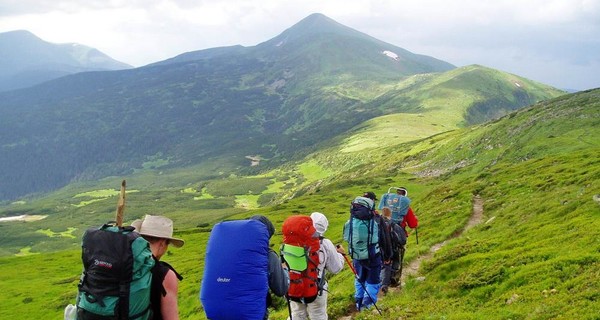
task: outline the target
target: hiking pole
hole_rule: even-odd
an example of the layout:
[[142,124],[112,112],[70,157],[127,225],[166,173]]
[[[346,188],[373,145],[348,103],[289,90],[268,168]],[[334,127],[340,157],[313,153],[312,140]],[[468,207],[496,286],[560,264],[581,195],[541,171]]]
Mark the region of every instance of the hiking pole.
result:
[[364,291],[373,302],[373,304],[377,310],[380,315],[382,316],[382,312],[381,311],[376,304],[374,299],[371,296],[367,290],[365,284],[361,282],[359,277],[356,271],[351,262],[348,258],[346,254],[342,254],[344,257],[347,263],[354,274],[355,275],[355,279],[360,283]]
[[125,198],[126,180],[123,180],[121,184],[120,194],[119,197],[117,206],[116,219],[116,223],[117,227],[122,227],[124,214],[125,200]]
[[415,228],[416,243],[417,245],[419,244],[418,237],[418,227]]

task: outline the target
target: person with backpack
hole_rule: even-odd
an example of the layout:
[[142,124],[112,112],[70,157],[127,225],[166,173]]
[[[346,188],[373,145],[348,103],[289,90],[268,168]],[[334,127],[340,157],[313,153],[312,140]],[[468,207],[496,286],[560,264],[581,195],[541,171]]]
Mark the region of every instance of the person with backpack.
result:
[[[410,206],[411,200],[407,197],[408,193],[405,187],[389,187],[388,192],[383,195],[378,207],[379,210],[381,210],[385,207],[389,208],[392,212],[391,220],[397,223],[401,223],[404,217],[407,213]],[[392,193],[390,189],[394,189],[397,191]]]
[[384,226],[390,235],[392,246],[392,256],[390,260],[384,261],[381,274],[382,283],[381,290],[386,295],[390,286],[391,286],[394,279],[391,274],[395,275],[401,262],[399,258],[400,257],[400,253],[406,243],[406,238],[405,231],[401,228],[399,224],[393,222],[391,219],[392,211],[386,207],[382,209],[382,215],[384,219]]
[[259,320],[268,319],[268,308],[271,304],[271,297],[269,291],[278,296],[283,296],[287,293],[289,285],[288,273],[281,264],[279,255],[270,248],[269,242],[275,232],[275,228],[269,219],[262,215],[256,215],[244,220],[223,221],[216,224],[212,230],[206,248],[206,256],[204,260],[204,273],[201,284],[200,299],[206,315],[208,319],[216,320],[223,319],[246,319]]
[[[270,249],[269,251],[268,264],[268,272],[269,288],[273,294],[282,298],[287,293],[290,283],[289,276],[285,267],[281,264],[281,260],[278,254],[274,250]],[[275,229],[271,221],[266,216],[260,215],[254,215],[249,219],[261,221],[267,228],[270,238],[274,235]],[[267,296],[267,306],[271,305],[270,296]],[[268,311],[264,318],[264,319],[268,319]]]
[[[407,226],[413,229],[418,228],[418,220],[410,205],[412,201],[408,197],[408,190],[404,187],[397,187],[395,194],[388,193],[383,196],[379,206],[381,208],[383,207],[384,213],[386,208],[391,212],[391,219],[394,224],[399,226],[400,228],[397,232],[401,245],[395,250],[390,268],[390,281],[389,285],[393,287],[400,285],[402,265],[408,234],[406,228]],[[397,229],[395,225],[393,229]]]
[[99,227],[93,227],[86,230],[82,238],[82,251],[81,258],[83,265],[83,271],[78,286],[78,291],[75,305],[69,305],[65,310],[65,318],[82,320],[121,319],[151,320],[153,316],[151,305],[151,289],[152,273],[155,263],[149,243],[130,226],[123,227],[117,223],[110,222]]
[[[378,211],[374,209],[373,212],[374,215],[373,218],[380,227],[378,231],[379,233],[379,247],[381,252],[382,260],[384,264],[390,262],[394,253],[393,250],[392,240],[390,230],[391,229],[383,227],[386,225],[386,220]],[[374,203],[378,200],[374,192],[365,192],[362,196],[371,199]]]
[[150,249],[155,263],[152,269],[152,278],[150,294],[151,307],[153,311],[153,320],[178,320],[178,282],[184,278],[169,264],[160,260],[167,251],[170,244],[178,249],[184,245],[184,240],[173,237],[173,220],[163,216],[146,215],[143,219],[136,220],[131,224],[135,229],[150,245]]
[[376,309],[377,296],[380,288],[380,274],[382,266],[382,256],[379,244],[380,227],[375,218],[374,201],[367,197],[360,196],[355,198],[352,202],[350,210],[351,214],[349,220],[345,223],[343,233],[344,240],[348,243],[348,251],[353,260],[355,276],[355,304],[358,311],[369,309],[374,305]]
[[328,220],[324,214],[318,212],[314,212],[309,216],[315,229],[320,243],[319,250],[317,251],[318,257],[317,277],[316,281],[318,286],[318,293],[315,299],[311,302],[306,302],[290,300],[291,317],[287,319],[296,320],[328,320],[327,310],[328,284],[325,277],[327,271],[333,274],[337,274],[343,269],[344,263],[344,256],[345,252],[344,248],[340,246],[336,248],[330,239],[324,238],[324,234],[328,227]]

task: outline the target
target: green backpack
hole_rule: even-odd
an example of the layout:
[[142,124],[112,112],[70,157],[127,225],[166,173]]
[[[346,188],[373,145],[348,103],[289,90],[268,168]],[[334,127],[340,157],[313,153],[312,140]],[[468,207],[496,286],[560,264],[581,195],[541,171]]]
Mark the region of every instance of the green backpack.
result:
[[152,319],[152,311],[150,307],[150,294],[152,275],[151,270],[155,263],[148,242],[137,233],[133,231],[133,227],[118,227],[106,224],[99,228],[90,228],[85,232],[82,242],[82,260],[84,268],[79,285],[79,290],[77,298],[77,320],[95,319],[138,319],[143,320]]

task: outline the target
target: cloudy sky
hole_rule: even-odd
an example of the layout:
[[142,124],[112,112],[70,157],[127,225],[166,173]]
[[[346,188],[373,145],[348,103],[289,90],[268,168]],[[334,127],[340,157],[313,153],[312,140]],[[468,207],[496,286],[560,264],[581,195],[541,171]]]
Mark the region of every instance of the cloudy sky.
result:
[[412,52],[432,56],[459,66],[479,64],[515,74],[560,88],[581,90],[600,87],[600,0],[318,0],[0,0],[0,33],[15,30],[28,30],[44,40],[55,43],[75,42],[96,48],[115,59],[137,67],[169,58],[188,51],[238,44],[252,46],[270,39],[312,13],[321,13],[345,25]]

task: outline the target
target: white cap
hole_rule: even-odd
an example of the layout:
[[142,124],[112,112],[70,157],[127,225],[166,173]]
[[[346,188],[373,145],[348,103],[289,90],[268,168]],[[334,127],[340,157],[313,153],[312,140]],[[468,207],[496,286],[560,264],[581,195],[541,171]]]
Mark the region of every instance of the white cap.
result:
[[313,212],[310,217],[313,221],[313,224],[317,232],[322,236],[323,236],[326,231],[328,227],[328,221],[325,215],[319,212]]

